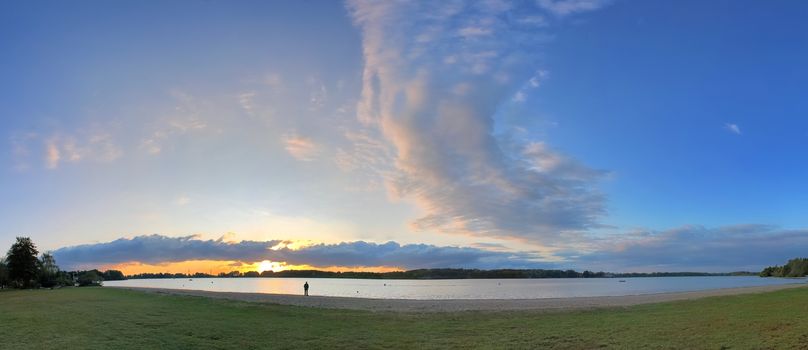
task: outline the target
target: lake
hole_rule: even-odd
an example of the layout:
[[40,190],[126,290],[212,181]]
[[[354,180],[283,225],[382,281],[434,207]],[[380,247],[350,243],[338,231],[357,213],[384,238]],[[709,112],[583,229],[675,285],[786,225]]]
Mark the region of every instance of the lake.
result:
[[202,290],[209,291],[284,294],[302,294],[304,281],[310,284],[310,295],[391,299],[526,299],[633,295],[771,285],[805,283],[806,279],[762,278],[754,276],[710,276],[706,277],[653,277],[629,278],[513,279],[468,279],[446,280],[388,280],[333,278],[219,278],[169,279],[141,279],[103,282],[105,286],[148,287],[155,288]]

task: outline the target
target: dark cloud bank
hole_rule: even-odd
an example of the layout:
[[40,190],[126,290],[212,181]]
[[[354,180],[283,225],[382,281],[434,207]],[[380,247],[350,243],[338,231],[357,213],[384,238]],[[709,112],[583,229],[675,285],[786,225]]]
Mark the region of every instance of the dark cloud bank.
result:
[[284,242],[280,240],[228,242],[221,240],[202,240],[192,237],[169,237],[161,235],[144,235],[129,239],[123,238],[110,242],[66,247],[54,251],[54,255],[63,268],[85,268],[127,262],[138,262],[151,264],[192,260],[231,260],[251,263],[264,260],[281,261],[294,265],[301,264],[324,267],[329,266],[387,266],[402,267],[407,269],[441,267],[508,268],[538,268],[546,265],[531,259],[533,254],[525,253],[496,252],[476,248],[454,247],[444,247],[422,244],[401,245],[395,242],[381,244],[359,241],[334,244],[318,244],[295,250],[285,248],[269,249]]
[[576,265],[614,271],[701,271],[714,272],[737,271],[758,271],[766,266],[784,264],[788,259],[808,256],[808,229],[784,229],[776,226],[764,225],[738,225],[710,228],[698,225],[689,225],[661,231],[650,231],[644,230],[621,234],[620,236],[604,240],[597,251],[584,255],[573,253],[569,255]]
[[56,250],[53,254],[63,268],[90,268],[102,265],[129,262],[138,262],[152,264],[193,260],[230,260],[251,263],[263,260],[281,261],[297,265],[358,267],[363,266],[393,266],[408,269],[445,267],[461,268],[569,268],[612,271],[705,271],[714,272],[744,270],[756,271],[766,266],[783,263],[792,257],[804,257],[808,251],[808,229],[786,229],[763,225],[737,225],[712,228],[697,226],[687,226],[661,231],[638,231],[621,234],[615,237],[596,239],[595,248],[586,253],[571,250],[557,254],[566,261],[558,262],[542,261],[541,256],[531,252],[510,252],[481,245],[474,247],[445,247],[423,244],[374,243],[361,241],[313,245],[296,250],[285,248],[269,249],[285,241],[280,240],[227,242],[221,240],[203,240],[192,237],[169,237],[161,235],[147,235],[101,243],[67,247]]

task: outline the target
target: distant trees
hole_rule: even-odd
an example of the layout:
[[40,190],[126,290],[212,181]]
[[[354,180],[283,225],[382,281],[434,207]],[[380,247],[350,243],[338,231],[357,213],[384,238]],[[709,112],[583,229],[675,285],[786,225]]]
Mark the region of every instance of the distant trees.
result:
[[268,270],[259,273],[255,271],[239,272],[241,271],[221,272],[216,275],[201,273],[190,274],[180,273],[144,273],[126,276],[131,279],[196,278],[217,277],[224,278],[259,277],[342,278],[381,279],[508,279],[531,278],[599,278],[622,277],[663,277],[686,276],[719,276],[742,275],[755,275],[755,273],[747,272],[715,273],[685,272],[620,273],[595,272],[587,270],[580,272],[573,270],[515,269],[498,269],[492,270],[445,268],[437,268],[435,269],[421,269],[405,271],[383,272],[373,272],[351,271],[339,272],[315,270],[294,270],[274,271]]
[[582,273],[572,270],[515,269],[504,269],[490,270],[470,269],[440,268],[438,269],[421,269],[405,271],[383,272],[371,272],[351,271],[341,272],[314,270],[287,270],[274,272],[270,270],[261,272],[253,271],[242,272],[238,271],[222,272],[215,276],[210,274],[198,273],[192,275],[180,273],[144,273],[127,276],[131,279],[189,278],[194,277],[202,278],[207,277],[233,278],[244,277],[295,277],[318,278],[354,278],[377,279],[466,279],[470,278],[481,279],[528,278],[588,278],[607,277],[606,272],[598,272],[586,271]]
[[789,260],[784,266],[772,266],[764,268],[759,275],[762,277],[803,277],[808,275],[808,259],[804,258],[797,258]]
[[204,273],[197,272],[193,274],[177,273],[143,273],[126,276],[127,279],[159,279],[182,278],[197,278],[216,277],[216,276]]

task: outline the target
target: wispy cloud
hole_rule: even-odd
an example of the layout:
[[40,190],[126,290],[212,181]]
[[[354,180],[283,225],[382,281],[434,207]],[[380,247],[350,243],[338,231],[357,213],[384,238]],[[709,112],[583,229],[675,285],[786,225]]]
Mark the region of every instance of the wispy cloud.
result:
[[34,132],[26,132],[24,133],[13,133],[10,137],[11,154],[13,158],[13,168],[18,171],[26,171],[31,167],[30,158],[32,151],[31,141],[38,139],[38,134]]
[[539,6],[548,11],[558,16],[564,16],[577,13],[596,10],[605,6],[612,2],[609,0],[537,0]]
[[60,149],[57,145],[55,140],[49,140],[46,144],[46,153],[45,160],[47,169],[53,169],[57,168],[61,159],[61,153]]
[[307,137],[301,136],[294,132],[283,135],[282,140],[286,151],[295,158],[301,161],[311,161],[316,158],[320,151],[319,146],[311,139]]
[[251,116],[255,116],[255,110],[254,101],[253,101],[257,93],[254,91],[248,91],[242,93],[237,96],[239,103],[247,114]]
[[486,36],[491,34],[492,30],[489,28],[477,26],[470,26],[462,28],[458,31],[458,34],[464,37]]
[[731,123],[727,123],[724,125],[724,129],[732,133],[737,135],[741,135],[742,133],[740,127],[736,124]]
[[185,195],[181,195],[175,199],[175,204],[178,206],[184,206],[188,205],[191,201],[190,197],[189,197]]
[[162,153],[165,144],[170,141],[172,137],[206,129],[209,125],[202,116],[202,111],[206,107],[204,103],[195,97],[185,92],[178,90],[174,90],[169,93],[174,100],[175,104],[173,111],[159,120],[153,132],[149,136],[142,138],[140,148],[149,154],[156,155]]
[[531,15],[533,16],[528,16],[517,19],[517,23],[525,25],[529,25],[539,27],[544,27],[549,25],[549,23],[545,17],[540,15]]
[[371,130],[346,130],[344,135],[349,147],[338,147],[334,156],[334,163],[342,172],[351,173],[350,178],[354,183],[350,190],[371,191],[384,189],[384,177],[392,170],[394,157],[391,153],[390,147],[379,135],[373,134]]
[[270,88],[274,90],[279,90],[284,88],[284,83],[282,77],[277,73],[268,73],[270,74],[266,74],[263,80],[263,83]]
[[323,82],[316,78],[308,78],[308,84],[310,89],[311,89],[309,101],[309,109],[312,111],[319,111],[325,106],[328,101],[328,90]]
[[528,93],[532,90],[539,88],[548,76],[548,72],[545,70],[539,70],[529,78],[513,96],[512,101],[519,103],[524,102],[527,98]]
[[283,262],[293,265],[308,265],[321,267],[336,266],[356,267],[361,266],[389,266],[409,269],[437,267],[522,268],[545,266],[531,253],[492,251],[477,248],[445,247],[422,244],[411,244],[403,245],[393,242],[380,244],[362,241],[346,242],[335,244],[316,244],[293,249],[288,246],[289,242],[281,240],[228,242],[223,238],[216,240],[202,240],[193,236],[179,237],[170,237],[159,235],[148,235],[128,239],[124,238],[109,242],[66,247],[54,251],[54,256],[64,269],[91,268],[103,265],[136,262],[152,264],[196,260],[214,260],[250,263],[265,260]]
[[[420,230],[545,241],[555,239],[561,232],[587,229],[598,225],[598,217],[604,213],[603,197],[594,185],[603,173],[589,169],[546,147],[523,153],[524,147],[535,139],[514,146],[494,135],[497,108],[505,102],[524,99],[524,94],[513,96],[524,86],[539,85],[538,54],[534,48],[544,42],[548,36],[537,35],[533,26],[528,28],[503,12],[511,7],[477,6],[473,3],[443,2],[409,3],[362,1],[350,1],[349,6],[354,22],[361,28],[365,61],[362,98],[358,106],[358,119],[371,128],[376,128],[386,144],[392,145],[394,158],[391,171],[385,175],[389,193],[395,198],[413,200],[426,214],[412,222],[412,227]],[[512,10],[526,16],[540,17],[546,6],[553,5],[556,11],[569,13],[594,8],[593,4],[563,4],[547,3],[540,7],[530,3],[520,3]],[[537,162],[546,162],[555,157],[564,166],[538,167]],[[429,40],[417,40],[427,30]],[[466,40],[455,40],[458,33]]]
[[12,142],[14,155],[21,169],[29,167],[29,158],[40,152],[45,169],[55,170],[65,163],[77,163],[82,161],[103,162],[111,162],[120,158],[123,154],[123,150],[115,141],[110,133],[98,128],[89,128],[71,132],[55,131],[46,136],[36,133],[27,133],[24,138],[13,138]]

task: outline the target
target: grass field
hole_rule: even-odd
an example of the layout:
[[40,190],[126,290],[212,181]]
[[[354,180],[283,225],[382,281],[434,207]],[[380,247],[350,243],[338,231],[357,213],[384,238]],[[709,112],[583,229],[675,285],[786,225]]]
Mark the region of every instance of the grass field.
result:
[[57,290],[0,291],[0,348],[21,349],[174,349],[339,348],[546,348],[553,349],[608,348],[709,349],[808,348],[808,288],[798,288],[762,294],[706,298],[698,300],[638,306],[628,308],[565,312],[479,312],[412,314],[333,310],[260,304],[182,296],[163,295],[108,288],[68,288]]

